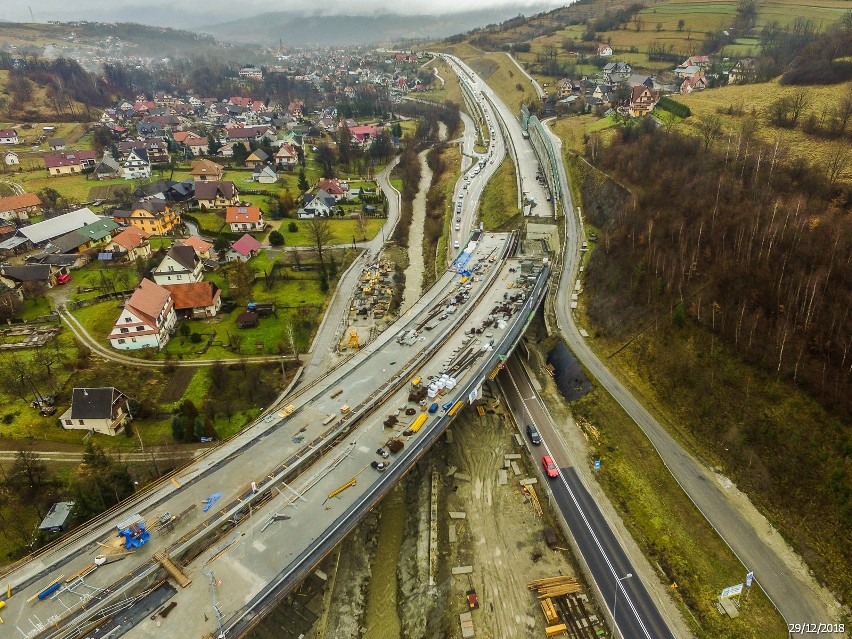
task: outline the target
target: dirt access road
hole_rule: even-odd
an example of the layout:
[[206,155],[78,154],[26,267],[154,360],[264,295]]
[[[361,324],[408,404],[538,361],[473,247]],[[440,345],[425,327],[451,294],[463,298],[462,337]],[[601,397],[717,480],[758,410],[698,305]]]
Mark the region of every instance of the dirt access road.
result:
[[515,639],[519,637],[544,637],[545,621],[537,599],[526,586],[533,579],[563,575],[580,575],[568,552],[548,549],[543,540],[543,528],[552,524],[538,516],[530,502],[521,492],[518,479],[534,476],[525,466],[527,454],[520,461],[522,474],[516,478],[510,468],[508,485],[498,485],[498,472],[503,466],[505,453],[522,453],[512,438],[514,431],[510,418],[500,411],[481,417],[472,409],[467,409],[452,426],[452,443],[447,444],[447,465],[458,466],[458,472],[471,476],[471,482],[456,478],[446,500],[446,511],[466,512],[464,520],[442,519],[439,537],[447,539],[447,526],[455,524],[458,542],[446,544],[446,573],[454,566],[473,565],[473,574],[450,577],[452,581],[446,613],[447,637],[461,637],[458,615],[466,611],[465,591],[472,585],[477,591],[482,606],[472,614],[477,636],[498,639]]

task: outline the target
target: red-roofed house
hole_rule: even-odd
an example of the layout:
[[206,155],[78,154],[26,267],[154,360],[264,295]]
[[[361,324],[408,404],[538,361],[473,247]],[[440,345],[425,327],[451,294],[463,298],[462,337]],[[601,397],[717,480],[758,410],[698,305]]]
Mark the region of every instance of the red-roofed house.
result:
[[214,245],[196,236],[191,236],[188,238],[179,242],[185,246],[190,246],[194,249],[197,256],[203,260],[210,259],[210,251]]
[[292,169],[298,162],[298,153],[292,145],[286,143],[281,145],[275,154],[274,157],[279,166],[283,168]]
[[18,144],[19,142],[17,133],[15,129],[0,129],[0,144]]
[[294,101],[289,103],[288,108],[288,114],[295,118],[301,118],[303,113],[303,107],[304,105],[302,101]]
[[202,318],[215,316],[221,308],[221,291],[214,283],[207,281],[193,283],[162,285],[171,294],[176,312],[183,317]]
[[327,193],[333,196],[337,202],[338,201],[346,196],[350,187],[347,182],[343,182],[336,178],[332,178],[330,179],[321,179],[317,182],[316,189],[318,190],[322,189]]
[[177,320],[172,297],[168,290],[147,279],[143,279],[124,307],[108,338],[112,347],[119,349],[136,349],[148,347],[160,349],[168,342]]
[[135,226],[130,226],[114,237],[109,245],[108,249],[118,253],[125,253],[130,261],[134,261],[138,258],[147,258],[151,256],[151,251],[150,242],[148,241],[149,233]]
[[97,156],[95,151],[82,150],[80,151],[67,151],[55,154],[45,154],[44,159],[45,164],[50,176],[68,175],[81,172],[85,169],[94,168],[97,163]]
[[265,227],[265,223],[262,212],[258,206],[238,206],[236,207],[228,207],[226,210],[226,221],[230,226],[232,232],[249,231],[262,231]]
[[226,261],[231,262],[238,261],[243,262],[247,261],[260,252],[262,243],[250,235],[245,234],[231,246],[226,255]]
[[375,138],[383,129],[383,127],[372,125],[365,125],[359,126],[350,127],[350,133],[354,141],[364,146],[369,145],[373,138]]
[[0,198],[0,219],[7,220],[17,220],[21,221],[26,220],[32,215],[39,215],[42,210],[42,202],[36,193],[25,193],[24,194]]

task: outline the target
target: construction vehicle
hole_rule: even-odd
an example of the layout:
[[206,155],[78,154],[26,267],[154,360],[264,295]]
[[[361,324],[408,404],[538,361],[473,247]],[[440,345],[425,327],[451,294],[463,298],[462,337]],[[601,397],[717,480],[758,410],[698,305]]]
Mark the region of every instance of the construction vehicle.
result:
[[391,453],[395,454],[402,450],[404,446],[404,441],[395,438],[388,441],[387,446]]
[[479,609],[479,604],[478,597],[475,588],[471,588],[466,591],[466,597],[468,604],[469,610]]
[[384,472],[390,464],[386,462],[372,461],[370,466],[379,472]]
[[280,411],[279,411],[278,415],[280,418],[284,418],[292,414],[295,410],[295,406],[292,404],[290,404]]
[[349,337],[347,345],[349,349],[355,349],[357,350],[360,346],[359,337],[358,332],[356,328],[351,328],[349,332]]

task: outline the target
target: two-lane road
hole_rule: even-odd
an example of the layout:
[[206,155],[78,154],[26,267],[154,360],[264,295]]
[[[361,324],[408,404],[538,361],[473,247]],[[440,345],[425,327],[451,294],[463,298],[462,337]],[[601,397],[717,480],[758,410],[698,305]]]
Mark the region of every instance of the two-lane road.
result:
[[535,463],[539,463],[543,455],[549,455],[560,468],[559,476],[548,482],[550,491],[596,583],[601,598],[608,608],[610,617],[614,616],[617,628],[624,639],[674,639],[674,635],[641,579],[637,576],[631,561],[574,467],[570,455],[556,434],[556,427],[549,413],[538,398],[522,366],[513,356],[497,378],[502,392],[518,423],[523,427],[528,423],[534,423],[542,436],[542,445],[531,447]]

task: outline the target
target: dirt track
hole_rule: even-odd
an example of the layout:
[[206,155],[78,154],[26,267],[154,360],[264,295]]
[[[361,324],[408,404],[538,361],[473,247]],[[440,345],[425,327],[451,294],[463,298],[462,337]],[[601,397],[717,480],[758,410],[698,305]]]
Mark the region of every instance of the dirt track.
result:
[[469,582],[465,575],[454,577],[447,608],[448,637],[461,637],[457,615],[466,611],[464,593],[471,585],[476,588],[482,606],[472,614],[477,636],[510,639],[527,636],[544,636],[544,619],[536,599],[526,587],[532,579],[551,576],[577,574],[567,553],[548,549],[543,541],[542,530],[547,525],[520,491],[518,480],[532,475],[524,468],[525,459],[520,459],[522,475],[516,478],[510,468],[508,485],[498,486],[498,470],[503,467],[505,453],[521,452],[512,439],[513,429],[503,414],[480,416],[468,409],[453,426],[453,443],[448,446],[447,464],[459,466],[459,472],[471,475],[471,482],[456,479],[450,489],[447,510],[466,512],[466,518],[457,526],[458,542],[450,545],[447,566],[472,565],[474,569]]

